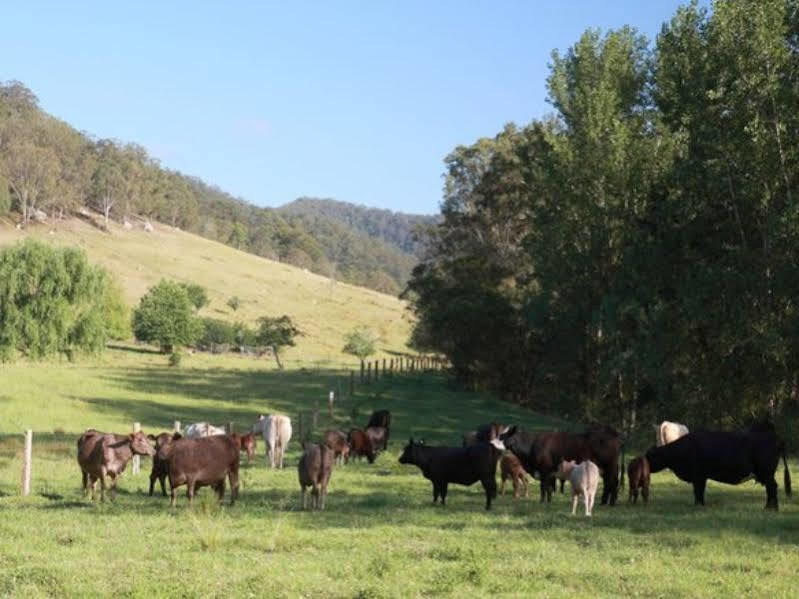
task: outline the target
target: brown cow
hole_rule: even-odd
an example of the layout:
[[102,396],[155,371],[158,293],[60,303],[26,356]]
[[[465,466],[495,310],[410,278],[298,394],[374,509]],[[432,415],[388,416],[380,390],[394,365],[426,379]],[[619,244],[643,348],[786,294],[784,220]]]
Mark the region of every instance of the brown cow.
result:
[[348,434],[347,441],[350,448],[350,454],[360,459],[361,457],[365,456],[370,464],[374,462],[375,456],[374,450],[369,436],[362,429],[351,429]]
[[312,508],[323,510],[326,496],[328,483],[331,475],[334,457],[334,451],[323,443],[303,444],[304,453],[298,464],[298,477],[301,488],[302,508],[306,510],[306,487],[312,487]]
[[377,410],[372,413],[366,426],[367,430],[370,427],[382,427],[386,429],[385,438],[385,442],[386,448],[390,436],[391,420],[391,414],[389,410]]
[[212,486],[217,493],[219,500],[223,500],[225,487],[225,478],[228,477],[231,488],[231,506],[238,496],[239,484],[238,475],[240,455],[240,445],[228,435],[215,435],[196,439],[181,439],[172,442],[161,448],[158,453],[159,458],[167,460],[171,491],[170,505],[175,507],[176,497],[176,488],[187,484],[187,495],[190,505],[194,497],[196,488],[204,486]]
[[183,436],[178,432],[172,433],[163,432],[158,435],[148,435],[148,438],[155,443],[155,454],[152,458],[152,463],[150,477],[149,495],[153,497],[155,481],[158,480],[161,487],[163,496],[167,496],[165,485],[165,481],[168,475],[168,466],[167,462],[158,456],[158,450],[174,440],[180,439]]
[[241,435],[234,433],[230,436],[239,444],[240,450],[246,452],[249,463],[254,457],[257,445],[255,434],[251,432],[243,435]]
[[648,504],[649,489],[650,483],[650,470],[649,463],[645,457],[640,456],[630,461],[628,466],[629,490],[629,495],[628,502],[636,503],[638,496],[638,490],[640,487],[644,505]]
[[527,474],[518,458],[511,453],[505,453],[500,460],[501,478],[500,494],[504,494],[504,488],[506,480],[511,479],[513,486],[513,498],[518,500],[520,487],[524,489],[524,497],[528,497],[528,487],[526,477]]
[[147,437],[140,431],[129,435],[107,434],[90,428],[77,441],[77,459],[82,471],[82,480],[84,493],[91,487],[92,500],[95,499],[96,482],[99,478],[101,485],[101,499],[103,503],[106,488],[105,475],[111,476],[111,500],[114,501],[118,477],[122,474],[133,455],[154,455],[155,451],[148,441]]
[[347,436],[343,431],[335,430],[329,430],[325,432],[324,443],[334,451],[334,456],[337,462],[344,465],[348,460],[350,448],[347,442]]
[[387,449],[388,437],[388,429],[380,426],[369,426],[365,431],[366,435],[369,437],[372,447],[375,452]]

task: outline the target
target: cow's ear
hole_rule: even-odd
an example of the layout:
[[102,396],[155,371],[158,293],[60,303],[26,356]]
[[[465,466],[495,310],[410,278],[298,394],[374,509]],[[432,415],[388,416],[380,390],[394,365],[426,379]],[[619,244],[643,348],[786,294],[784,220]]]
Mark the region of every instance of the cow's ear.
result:
[[174,432],[172,438],[173,440],[177,440],[182,438],[182,437],[181,433],[178,432]]
[[500,434],[500,439],[504,440],[512,436],[516,433],[517,429],[516,425],[511,426],[513,427],[508,428],[505,432]]
[[156,441],[156,436],[152,434],[148,434],[147,437],[149,440]]

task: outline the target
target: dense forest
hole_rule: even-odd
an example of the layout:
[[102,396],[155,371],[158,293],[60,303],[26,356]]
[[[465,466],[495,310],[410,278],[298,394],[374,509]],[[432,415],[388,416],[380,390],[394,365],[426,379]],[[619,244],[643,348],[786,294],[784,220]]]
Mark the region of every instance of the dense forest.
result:
[[[13,213],[21,225],[79,215],[108,230],[109,219],[135,227],[156,220],[261,256],[299,266],[327,276],[393,294],[402,290],[415,263],[412,225],[430,220],[324,200],[325,210],[303,210],[315,203],[310,199],[278,210],[254,206],[198,179],[163,167],[141,145],[95,138],[42,111],[36,96],[19,81],[0,83],[0,216]],[[95,220],[90,211],[101,214]],[[380,216],[372,225],[369,219]]]
[[[631,431],[667,417],[697,426],[741,426],[752,417],[796,415],[799,390],[799,73],[799,2],[795,0],[718,0],[709,12],[694,4],[680,9],[652,43],[628,27],[606,33],[588,30],[573,47],[551,56],[547,96],[555,114],[522,126],[509,125],[497,135],[454,150],[446,160],[446,183],[441,223],[429,237],[427,254],[415,269],[407,294],[419,319],[412,339],[418,347],[445,353],[463,384],[498,389],[508,398],[538,409],[615,424]],[[776,418],[786,427],[794,418]]]

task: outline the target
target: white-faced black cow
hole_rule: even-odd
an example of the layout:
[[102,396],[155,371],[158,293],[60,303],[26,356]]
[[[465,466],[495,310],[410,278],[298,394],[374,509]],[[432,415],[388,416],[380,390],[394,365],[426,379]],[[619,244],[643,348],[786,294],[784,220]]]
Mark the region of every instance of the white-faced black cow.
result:
[[775,473],[781,454],[784,466],[784,482],[786,495],[791,496],[791,485],[784,444],[771,429],[763,432],[727,432],[699,431],[691,433],[663,446],[650,448],[645,455],[653,474],[669,467],[680,480],[693,484],[695,504],[704,506],[706,481],[711,480],[736,485],[752,477],[766,488],[767,500],[765,508],[778,510],[778,486],[775,480]]
[[399,463],[416,465],[433,485],[433,498],[434,504],[441,496],[441,504],[445,505],[448,484],[453,483],[468,486],[479,480],[484,488],[486,499],[486,510],[490,509],[492,499],[497,496],[496,467],[504,446],[498,438],[489,443],[483,443],[467,447],[437,447],[427,446],[422,442],[415,442],[411,437],[399,459]]

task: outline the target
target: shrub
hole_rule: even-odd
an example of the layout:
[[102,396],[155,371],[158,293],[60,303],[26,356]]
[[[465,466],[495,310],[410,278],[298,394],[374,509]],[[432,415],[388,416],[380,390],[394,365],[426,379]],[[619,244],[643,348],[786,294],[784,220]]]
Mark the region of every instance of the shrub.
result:
[[181,283],[180,285],[186,290],[189,300],[196,310],[198,311],[203,307],[209,304],[209,300],[206,289],[199,284],[191,283]]
[[228,300],[227,304],[229,307],[235,311],[237,311],[241,304],[240,300],[237,296],[233,296]]
[[344,336],[345,343],[342,352],[357,356],[362,361],[367,357],[375,353],[379,338],[377,334],[367,327],[359,327]]
[[219,319],[211,318],[201,318],[202,328],[202,333],[197,342],[198,347],[206,349],[219,345],[233,345],[236,341],[236,332],[233,324]]
[[182,361],[183,355],[180,351],[173,351],[169,357],[169,367],[179,367]]
[[90,265],[83,251],[75,248],[54,248],[33,240],[27,240],[15,246],[0,250],[0,359],[7,361],[22,355],[37,359],[61,353],[71,358],[77,353],[101,351],[115,328],[113,320],[124,308],[119,290],[103,267]]
[[162,280],[142,297],[133,315],[133,332],[138,340],[159,345],[164,353],[170,352],[177,346],[191,345],[202,334],[202,323],[193,316],[193,308],[186,291],[180,284],[170,281]]

